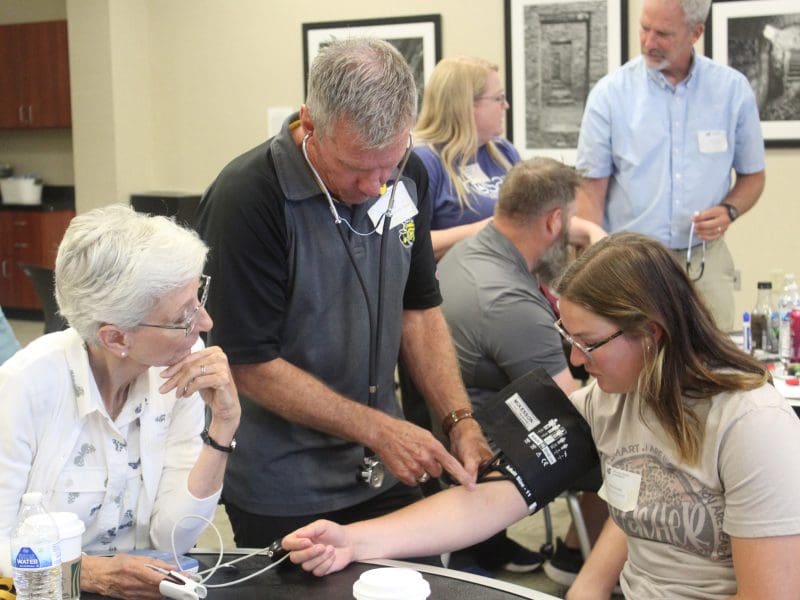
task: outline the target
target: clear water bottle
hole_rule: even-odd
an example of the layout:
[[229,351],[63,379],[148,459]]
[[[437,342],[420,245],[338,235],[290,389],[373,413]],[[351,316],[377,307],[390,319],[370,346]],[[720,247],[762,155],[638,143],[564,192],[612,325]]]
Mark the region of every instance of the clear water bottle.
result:
[[779,353],[781,360],[786,363],[790,362],[792,358],[794,345],[792,337],[791,316],[792,310],[796,307],[800,306],[800,291],[794,274],[787,273],[785,277],[783,289],[778,301],[778,309],[780,325],[779,330]]
[[752,347],[753,350],[759,349],[765,352],[778,354],[778,340],[772,324],[773,314],[777,309],[773,306],[772,293],[772,283],[768,281],[759,281],[757,285],[758,292],[756,303],[751,313],[751,325]]
[[62,600],[62,588],[61,562],[58,527],[51,515],[47,512],[42,503],[42,494],[38,492],[30,492],[23,495],[22,502],[15,527],[11,535],[11,562],[14,582],[17,592],[17,600]]

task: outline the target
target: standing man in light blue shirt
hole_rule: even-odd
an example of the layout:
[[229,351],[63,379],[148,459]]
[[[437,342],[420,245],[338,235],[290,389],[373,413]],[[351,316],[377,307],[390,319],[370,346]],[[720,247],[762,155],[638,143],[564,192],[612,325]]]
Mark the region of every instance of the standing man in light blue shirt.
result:
[[[756,101],[748,81],[740,72],[696,54],[692,48],[703,32],[711,0],[644,0],[640,23],[641,55],[602,79],[589,94],[580,133],[577,164],[585,178],[577,209],[578,215],[602,225],[609,233],[625,230],[646,234],[664,243],[682,263],[691,260],[690,273],[722,330],[736,329],[733,298],[734,264],[723,237],[731,222],[754,206],[764,188],[764,147]],[[737,173],[732,187],[731,169]]]

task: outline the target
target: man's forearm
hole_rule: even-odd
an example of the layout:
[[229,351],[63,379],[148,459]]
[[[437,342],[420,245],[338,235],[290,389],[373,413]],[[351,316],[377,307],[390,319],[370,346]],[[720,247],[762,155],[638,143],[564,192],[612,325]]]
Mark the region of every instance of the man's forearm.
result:
[[582,186],[580,187],[576,196],[576,216],[592,222],[602,227],[604,220],[604,216],[609,177],[603,178],[584,178]]
[[422,310],[405,310],[404,317],[401,350],[404,362],[408,368],[413,381],[422,393],[439,422],[451,411],[471,406],[462,381],[454,349],[446,322],[439,307]]
[[753,174],[737,174],[735,182],[723,202],[731,204],[736,208],[740,216],[750,210],[756,203],[762,194],[765,184],[765,172],[761,171]]

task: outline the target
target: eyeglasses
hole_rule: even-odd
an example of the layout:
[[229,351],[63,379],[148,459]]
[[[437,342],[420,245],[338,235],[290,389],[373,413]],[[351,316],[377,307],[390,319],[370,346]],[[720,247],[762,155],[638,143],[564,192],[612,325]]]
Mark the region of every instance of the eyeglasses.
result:
[[607,344],[624,333],[624,331],[620,330],[612,334],[608,337],[600,341],[591,344],[585,345],[576,340],[564,329],[560,319],[554,322],[554,327],[565,340],[584,354],[589,361],[593,360],[590,353]]
[[507,97],[505,92],[499,94],[491,96],[483,95],[485,96],[479,96],[475,98],[475,102],[476,101],[483,99],[491,100],[499,103],[503,104],[507,102]]
[[698,270],[692,268],[692,253],[693,247],[692,243],[695,229],[695,223],[692,221],[690,228],[686,260],[686,270],[687,274],[692,281],[697,281],[702,278],[704,271],[706,248],[706,242],[704,239],[701,244],[702,248],[701,258],[699,268],[699,274],[695,277],[692,272]]
[[198,314],[201,308],[205,307],[208,297],[210,285],[210,276],[206,275],[201,275],[197,295],[198,303],[188,318],[181,324],[156,324],[140,323],[139,327],[146,327],[175,330],[184,330],[186,336],[188,337],[193,329]]

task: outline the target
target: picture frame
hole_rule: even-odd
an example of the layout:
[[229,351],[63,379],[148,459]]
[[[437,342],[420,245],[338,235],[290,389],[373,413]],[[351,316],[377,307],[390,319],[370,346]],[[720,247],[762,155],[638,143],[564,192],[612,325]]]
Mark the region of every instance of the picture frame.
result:
[[800,4],[795,0],[748,0],[726,1],[714,0],[705,33],[705,53],[716,61],[739,70],[748,78],[756,96],[764,140],[767,147],[800,147]]
[[574,164],[577,152],[578,134],[588,92],[598,80],[627,60],[627,30],[628,0],[505,0],[506,84],[510,108],[507,114],[507,138],[513,142],[523,158],[534,156],[550,156],[568,164]]
[[306,23],[302,25],[304,72],[304,94],[307,94],[307,83],[309,70],[314,59],[322,46],[332,39],[345,39],[349,37],[377,37],[387,41],[394,45],[406,59],[414,75],[420,107],[424,85],[442,55],[441,38],[441,14],[427,14],[422,15],[383,18]]

